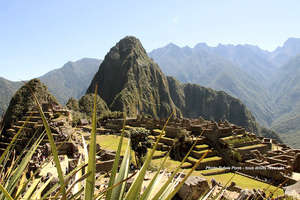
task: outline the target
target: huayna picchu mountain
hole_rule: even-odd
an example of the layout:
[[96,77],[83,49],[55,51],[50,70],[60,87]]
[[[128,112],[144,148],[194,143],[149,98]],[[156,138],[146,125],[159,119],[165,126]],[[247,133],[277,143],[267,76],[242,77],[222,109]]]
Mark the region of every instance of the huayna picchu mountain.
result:
[[[202,116],[203,118],[216,121],[225,119],[231,122],[244,127],[248,130],[256,132],[260,130],[252,114],[242,102],[222,91],[217,91],[194,84],[183,84],[171,77],[166,77],[163,73],[160,68],[147,54],[140,41],[136,37],[128,36],[118,42],[109,52],[101,64],[88,89],[86,94],[93,93],[96,85],[98,85],[98,93],[102,99],[106,102],[111,111],[126,111],[129,116],[134,116],[138,113],[148,114],[160,118],[166,118],[174,110],[177,117],[183,117],[196,118]],[[278,136],[272,133],[271,135],[278,140]]]
[[[100,96],[107,104],[112,111],[127,111],[129,115],[135,115],[137,110],[155,117],[166,117],[176,109],[169,93],[168,83],[167,79],[163,74],[158,65],[151,60],[139,40],[134,37],[125,37],[115,46],[114,46],[106,56],[86,93],[93,93],[96,85],[98,85],[98,93]],[[180,115],[179,111],[176,115]]]

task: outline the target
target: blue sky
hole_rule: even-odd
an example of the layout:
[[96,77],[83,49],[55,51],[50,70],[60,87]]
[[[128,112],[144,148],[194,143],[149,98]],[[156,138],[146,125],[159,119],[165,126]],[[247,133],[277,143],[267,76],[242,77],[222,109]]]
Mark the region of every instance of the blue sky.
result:
[[39,76],[53,69],[58,68],[68,61],[74,61],[84,57],[103,58],[110,48],[127,35],[134,35],[140,39],[147,51],[164,46],[171,42],[181,46],[187,45],[191,47],[200,42],[205,42],[209,45],[214,46],[220,43],[225,44],[253,44],[270,51],[279,46],[289,37],[300,37],[300,28],[299,24],[300,18],[300,1],[296,0],[151,0],[115,0],[109,1],[89,0],[0,0],[0,76],[12,80],[23,80]]

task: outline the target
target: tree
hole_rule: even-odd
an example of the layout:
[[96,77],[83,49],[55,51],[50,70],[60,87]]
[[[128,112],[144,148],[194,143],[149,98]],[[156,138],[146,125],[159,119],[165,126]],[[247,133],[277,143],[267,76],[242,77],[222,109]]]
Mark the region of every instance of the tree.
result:
[[132,128],[130,129],[131,147],[135,153],[135,156],[137,164],[139,167],[142,166],[144,156],[147,154],[148,148],[151,148],[151,143],[149,138],[148,137],[150,133],[150,131],[144,128],[143,128],[137,127],[139,128]]

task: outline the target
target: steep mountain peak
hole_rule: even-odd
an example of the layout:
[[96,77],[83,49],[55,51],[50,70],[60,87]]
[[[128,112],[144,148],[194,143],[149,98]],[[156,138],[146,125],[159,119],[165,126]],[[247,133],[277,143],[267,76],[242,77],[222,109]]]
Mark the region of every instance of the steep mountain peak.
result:
[[106,56],[86,93],[90,93],[94,92],[95,86],[98,85],[98,93],[100,96],[107,104],[112,111],[128,111],[128,115],[135,115],[138,111],[146,114],[150,114],[155,117],[166,117],[176,108],[170,97],[167,80],[156,63],[151,59],[149,57],[138,39],[131,36],[127,36],[118,42],[115,46],[111,48],[109,52]]
[[172,49],[177,49],[181,48],[177,45],[171,42],[172,43],[167,44],[165,47],[165,48]]
[[111,49],[109,54],[108,54],[109,56],[111,52],[113,55],[115,51],[118,51],[121,57],[123,56],[127,56],[133,53],[137,55],[143,55],[143,56],[147,55],[147,54],[140,41],[140,40],[133,36],[127,36],[122,39]]
[[271,58],[272,62],[278,66],[279,67],[284,65],[292,58],[300,54],[300,38],[289,38],[289,39],[285,41],[282,47],[280,47],[276,48],[276,50],[272,52]]

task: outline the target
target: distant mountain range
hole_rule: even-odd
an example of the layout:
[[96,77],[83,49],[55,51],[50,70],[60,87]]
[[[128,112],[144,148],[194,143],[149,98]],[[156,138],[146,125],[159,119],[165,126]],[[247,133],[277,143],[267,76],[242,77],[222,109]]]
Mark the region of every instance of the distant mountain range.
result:
[[[167,75],[172,76],[184,83],[194,83],[217,90],[221,90],[239,99],[245,103],[256,119],[263,125],[271,128],[280,134],[283,139],[291,145],[300,144],[300,122],[299,90],[300,86],[300,39],[294,38],[290,38],[282,46],[271,52],[263,50],[256,46],[250,45],[219,45],[216,47],[211,47],[203,43],[199,43],[194,48],[186,47],[179,47],[172,43],[164,47],[154,50],[148,54],[154,61],[158,63],[162,70]],[[98,69],[101,61],[97,59],[85,58],[75,62],[68,62],[61,68],[50,72],[38,78],[48,86],[50,92],[56,96],[60,103],[65,104],[70,97],[80,98],[85,93]],[[23,84],[19,82],[12,82],[0,77],[0,114],[3,114],[7,107],[10,99],[15,91]],[[169,85],[172,79],[167,78]]]
[[297,138],[289,137],[299,135],[300,125],[299,103],[300,73],[300,64],[299,60],[300,50],[300,39],[294,38],[290,38],[283,45],[272,52],[265,51],[256,46],[248,45],[219,45],[215,47],[211,47],[203,43],[199,43],[194,48],[186,47],[179,47],[172,43],[164,47],[152,51],[148,54],[161,66],[163,72],[167,74],[175,77],[181,81],[196,83],[217,90],[222,90],[233,96],[242,100],[252,112],[257,120],[265,126],[269,127],[282,134],[285,141],[291,144],[300,144],[300,135]]
[[101,60],[89,58],[84,58],[75,62],[70,62],[66,63],[63,67],[52,71],[38,78],[43,82],[43,83],[47,85],[49,90],[53,95],[57,97],[58,101],[62,104],[66,104],[70,97],[79,98],[84,95],[92,79],[97,71],[98,71]]
[[[45,84],[46,84],[49,90],[58,100],[61,104],[65,104],[70,97],[80,98],[83,94],[84,95],[93,77],[99,68],[101,61],[102,60],[90,58],[84,58],[74,62],[68,62],[60,68],[49,72],[42,76],[38,78]],[[8,106],[10,100],[13,95],[23,84],[22,82],[13,82],[0,77],[0,115],[4,114],[4,113]]]
[[[147,54],[140,41],[133,36],[124,38],[113,47],[110,50],[101,64],[87,91],[87,95],[93,94],[98,84],[98,94],[106,103],[111,111],[119,111],[126,112],[128,117],[133,117],[140,113],[150,115],[155,118],[167,118],[173,111],[175,116],[180,117],[197,118],[202,117],[206,119],[218,121],[226,119],[233,123],[244,127],[249,131],[254,131],[258,134],[261,134],[260,128],[252,114],[241,101],[233,97],[222,91],[218,92],[195,84],[183,84],[171,77],[166,77],[159,67]],[[272,137],[278,139],[276,134],[271,133]]]

